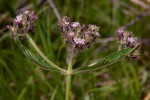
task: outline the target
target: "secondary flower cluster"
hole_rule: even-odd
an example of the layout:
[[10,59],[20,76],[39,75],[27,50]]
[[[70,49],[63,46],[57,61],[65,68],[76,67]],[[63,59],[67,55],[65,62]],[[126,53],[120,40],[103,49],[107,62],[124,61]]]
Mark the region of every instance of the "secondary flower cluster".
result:
[[132,35],[133,33],[132,32],[124,31],[120,29],[121,30],[116,31],[118,32],[118,38],[119,44],[124,45],[127,47],[134,48],[138,43],[138,38],[137,37],[133,37]]
[[[132,35],[133,33],[132,32],[124,31],[121,29],[117,31],[118,33],[118,41],[120,46],[121,44],[121,47],[125,46],[126,47],[133,48],[140,44],[137,37],[133,37]],[[140,46],[139,48],[130,54],[129,57],[133,59],[138,59],[140,54],[140,48],[141,50]]]
[[10,35],[15,36],[16,35],[20,35],[29,33],[34,31],[34,23],[37,18],[34,13],[34,11],[26,11],[22,13],[17,16],[16,17],[13,21],[13,26],[9,25],[7,25],[7,29],[11,30],[10,31]]
[[99,32],[98,34],[99,29],[100,28],[95,25],[88,25],[88,26],[87,30],[85,25],[82,25],[81,27],[80,23],[76,22],[71,22],[69,17],[65,17],[67,16],[63,17],[59,20],[59,24],[58,25],[60,26],[61,32],[63,38],[66,43],[69,50],[74,53],[82,51],[86,49],[87,48],[91,47],[92,43],[95,41],[96,37],[100,36]]

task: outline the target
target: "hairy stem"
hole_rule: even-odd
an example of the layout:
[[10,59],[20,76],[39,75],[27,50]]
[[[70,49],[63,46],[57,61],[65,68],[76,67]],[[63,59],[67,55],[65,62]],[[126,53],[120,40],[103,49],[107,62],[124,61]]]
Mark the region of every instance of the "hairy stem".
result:
[[40,50],[34,42],[31,37],[27,34],[26,36],[30,43],[36,51],[43,59],[44,60],[55,69],[56,69],[64,73],[66,73],[66,70],[63,69],[59,67],[50,61]]
[[70,98],[71,84],[72,70],[72,61],[73,57],[71,55],[70,59],[67,72],[66,79],[66,99],[64,100],[69,100]]

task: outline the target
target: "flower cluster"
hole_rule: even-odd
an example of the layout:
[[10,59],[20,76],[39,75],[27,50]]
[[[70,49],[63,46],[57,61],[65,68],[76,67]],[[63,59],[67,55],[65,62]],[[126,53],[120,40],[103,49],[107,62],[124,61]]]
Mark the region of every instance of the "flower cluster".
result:
[[59,20],[59,24],[58,24],[60,27],[62,36],[64,40],[67,45],[68,49],[73,53],[79,52],[85,50],[87,48],[91,47],[92,43],[95,41],[96,37],[100,36],[99,32],[98,34],[99,29],[100,28],[95,25],[88,25],[88,26],[87,30],[85,25],[80,25],[80,23],[76,22],[71,22],[69,17],[65,17],[67,16],[63,17]]
[[16,17],[13,21],[13,26],[9,25],[7,25],[7,29],[10,30],[10,35],[15,36],[16,35],[21,36],[28,33],[33,32],[34,32],[34,23],[37,18],[34,13],[34,11],[26,11],[22,13],[17,16]]
[[134,48],[138,43],[138,38],[137,37],[133,37],[132,34],[134,33],[130,32],[124,31],[121,29],[117,31],[118,33],[118,41],[120,45],[125,45],[127,47]]
[[[117,31],[118,33],[118,40],[119,44],[122,48],[124,45],[126,47],[133,48],[140,44],[137,37],[133,37],[132,35],[133,33],[132,32],[124,31],[121,29]],[[140,48],[137,50],[136,50],[129,55],[131,57],[129,58],[135,59],[139,58],[140,52]]]

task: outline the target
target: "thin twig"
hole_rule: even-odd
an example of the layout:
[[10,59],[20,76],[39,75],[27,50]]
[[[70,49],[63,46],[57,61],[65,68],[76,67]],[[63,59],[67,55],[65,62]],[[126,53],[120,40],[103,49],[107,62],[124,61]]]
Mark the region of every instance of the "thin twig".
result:
[[60,14],[57,9],[55,5],[52,0],[48,0],[49,3],[55,14],[58,20],[61,18]]
[[138,15],[136,18],[130,21],[126,24],[118,28],[118,29],[122,29],[125,30],[129,27],[135,24],[136,23],[149,15],[150,15],[150,7],[147,11],[139,14]]
[[145,1],[144,3],[144,0],[143,1],[139,0],[131,0],[132,2],[140,6],[145,9],[148,9],[149,7],[146,3]]
[[[21,12],[26,10],[29,9],[27,10],[32,9],[33,9],[33,5],[32,4],[28,5],[27,6],[27,2],[23,3],[22,5],[18,6],[17,11],[17,12]],[[38,6],[40,7],[42,7],[40,6],[44,4],[46,0],[41,0],[38,2]],[[30,1],[31,0],[29,0],[29,1]]]
[[[143,12],[139,14],[138,15],[136,18],[131,20],[126,24],[118,28],[117,30],[121,29],[125,30],[139,21],[150,15],[150,8],[145,12]],[[105,42],[111,42],[113,40],[115,39],[112,37],[110,37],[111,39],[111,41],[108,41],[107,40],[107,39],[109,40],[109,38],[108,38],[107,37]],[[106,44],[107,44],[108,43],[106,43]]]

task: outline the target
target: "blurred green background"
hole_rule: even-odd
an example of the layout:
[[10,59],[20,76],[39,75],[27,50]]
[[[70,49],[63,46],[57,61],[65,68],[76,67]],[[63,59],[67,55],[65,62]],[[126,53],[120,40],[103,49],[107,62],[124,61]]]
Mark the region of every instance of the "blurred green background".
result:
[[[136,61],[133,61],[128,58],[126,58],[106,68],[92,72],[85,73],[74,76],[73,77],[72,83],[71,100],[149,100],[145,98],[150,97],[150,74],[149,76],[150,68],[150,4],[150,0],[54,0],[54,3],[59,12],[61,16],[68,16],[74,21],[78,21],[83,24],[95,24],[100,26],[100,31],[101,37],[98,38],[92,48],[89,49],[84,52],[80,53],[77,57],[76,63],[74,64],[74,68],[86,65],[93,59],[101,58],[117,50],[117,39],[116,30],[123,25],[127,25],[132,20],[133,24],[126,28],[129,31],[133,31],[134,35],[138,37],[141,41],[142,45],[142,53],[140,59]],[[36,25],[36,31],[34,34],[30,34],[33,39],[37,44],[39,48],[43,51],[46,56],[58,65],[66,69],[67,61],[67,54],[65,45],[61,37],[60,32],[58,25],[58,21],[48,1],[44,0],[0,0],[0,100],[64,100],[65,90],[65,77],[56,73],[47,71],[38,67],[31,62],[22,54],[13,41],[9,35],[9,33],[6,29],[6,25],[11,24],[12,19],[20,12],[27,10],[34,10],[38,18]]]

